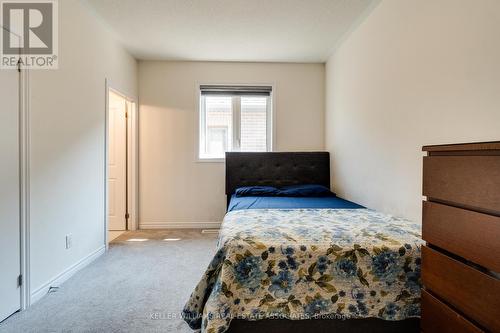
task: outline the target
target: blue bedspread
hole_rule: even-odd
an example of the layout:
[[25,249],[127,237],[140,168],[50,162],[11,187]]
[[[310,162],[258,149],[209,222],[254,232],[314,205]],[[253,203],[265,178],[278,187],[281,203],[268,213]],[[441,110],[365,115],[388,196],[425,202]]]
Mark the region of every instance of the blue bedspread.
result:
[[420,316],[420,304],[421,224],[366,209],[300,209],[260,209],[238,210],[227,213],[221,226],[216,254],[183,310],[183,317],[192,329],[201,329],[201,333],[224,333],[229,327],[232,319],[256,320],[274,318],[283,318],[295,320],[318,318],[342,319],[359,318],[379,318],[385,320],[401,320]]
[[319,209],[323,208],[338,209],[348,209],[365,208],[362,206],[357,204],[335,196],[327,197],[255,197],[251,196],[247,197],[237,197],[233,194],[228,208],[228,212],[232,211],[248,209],[293,209],[298,208]]

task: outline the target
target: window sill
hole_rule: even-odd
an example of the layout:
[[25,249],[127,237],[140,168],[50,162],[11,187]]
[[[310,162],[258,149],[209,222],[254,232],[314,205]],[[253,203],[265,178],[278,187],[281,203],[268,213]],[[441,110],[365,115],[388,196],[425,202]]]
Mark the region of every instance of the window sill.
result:
[[223,163],[225,162],[225,158],[197,158],[196,161],[196,163]]

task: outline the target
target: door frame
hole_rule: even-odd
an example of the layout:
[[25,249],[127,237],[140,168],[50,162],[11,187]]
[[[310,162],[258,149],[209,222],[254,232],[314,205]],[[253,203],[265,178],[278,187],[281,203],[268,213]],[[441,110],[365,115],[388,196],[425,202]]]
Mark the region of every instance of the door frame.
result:
[[[30,159],[31,155],[30,150],[31,145],[30,100],[30,71],[28,67],[23,67],[18,62],[18,87],[19,91],[18,112],[18,140],[19,166],[19,218],[20,256],[19,261],[21,278],[20,283],[20,311],[26,310],[31,304],[30,271]],[[0,28],[2,35],[4,29],[9,31],[13,35],[20,38],[18,34],[1,25]]]
[[[30,151],[31,141],[30,135],[31,131],[30,118],[30,72],[28,68],[18,65],[17,69],[18,73],[19,100],[18,105],[18,139],[19,161],[19,196],[20,256],[19,261],[21,278],[20,293],[20,311],[26,310],[31,304],[30,271],[30,159],[31,155]],[[1,25],[0,28],[2,35],[4,29],[9,31],[13,35],[20,38],[18,34]]]
[[30,271],[30,185],[31,145],[30,98],[30,71],[26,68],[19,67],[20,77],[19,87],[20,92],[19,111],[19,159],[20,213],[20,253],[21,291],[21,310],[26,310],[31,304]]
[[133,105],[132,109],[128,110],[127,127],[127,176],[127,202],[129,217],[127,223],[127,230],[138,230],[138,119],[138,106],[137,99],[126,94],[115,88],[108,78],[105,81],[105,127],[104,172],[104,240],[107,250],[109,246],[108,232],[109,220],[108,212],[109,190],[108,185],[109,167],[108,163],[109,155],[109,93],[112,92],[122,97]]

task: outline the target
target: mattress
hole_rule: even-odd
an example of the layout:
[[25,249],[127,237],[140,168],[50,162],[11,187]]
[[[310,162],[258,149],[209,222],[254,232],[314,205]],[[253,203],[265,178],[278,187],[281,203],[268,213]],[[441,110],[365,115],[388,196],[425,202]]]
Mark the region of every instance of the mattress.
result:
[[380,318],[386,320],[401,320],[420,316],[420,225],[405,220],[364,208],[335,209],[329,208],[296,208],[292,209],[236,209],[227,213],[221,227],[216,253],[199,283],[194,290],[183,311],[184,320],[194,329],[199,329],[203,332],[226,332],[232,319],[256,320],[274,318],[297,320],[315,318]]
[[360,205],[335,196],[319,197],[264,197],[254,196],[236,197],[234,194],[231,198],[228,210],[229,211],[248,209],[284,209],[307,208],[328,208],[339,209],[344,208],[348,209],[365,208]]

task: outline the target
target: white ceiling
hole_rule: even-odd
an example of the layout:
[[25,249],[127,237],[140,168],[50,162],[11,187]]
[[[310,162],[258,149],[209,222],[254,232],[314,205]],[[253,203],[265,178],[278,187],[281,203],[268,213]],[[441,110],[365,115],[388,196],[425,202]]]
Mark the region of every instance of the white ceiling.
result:
[[378,0],[83,0],[101,17],[132,55],[139,59],[158,60],[240,61],[291,62],[324,62],[331,53],[336,44],[350,29]]

